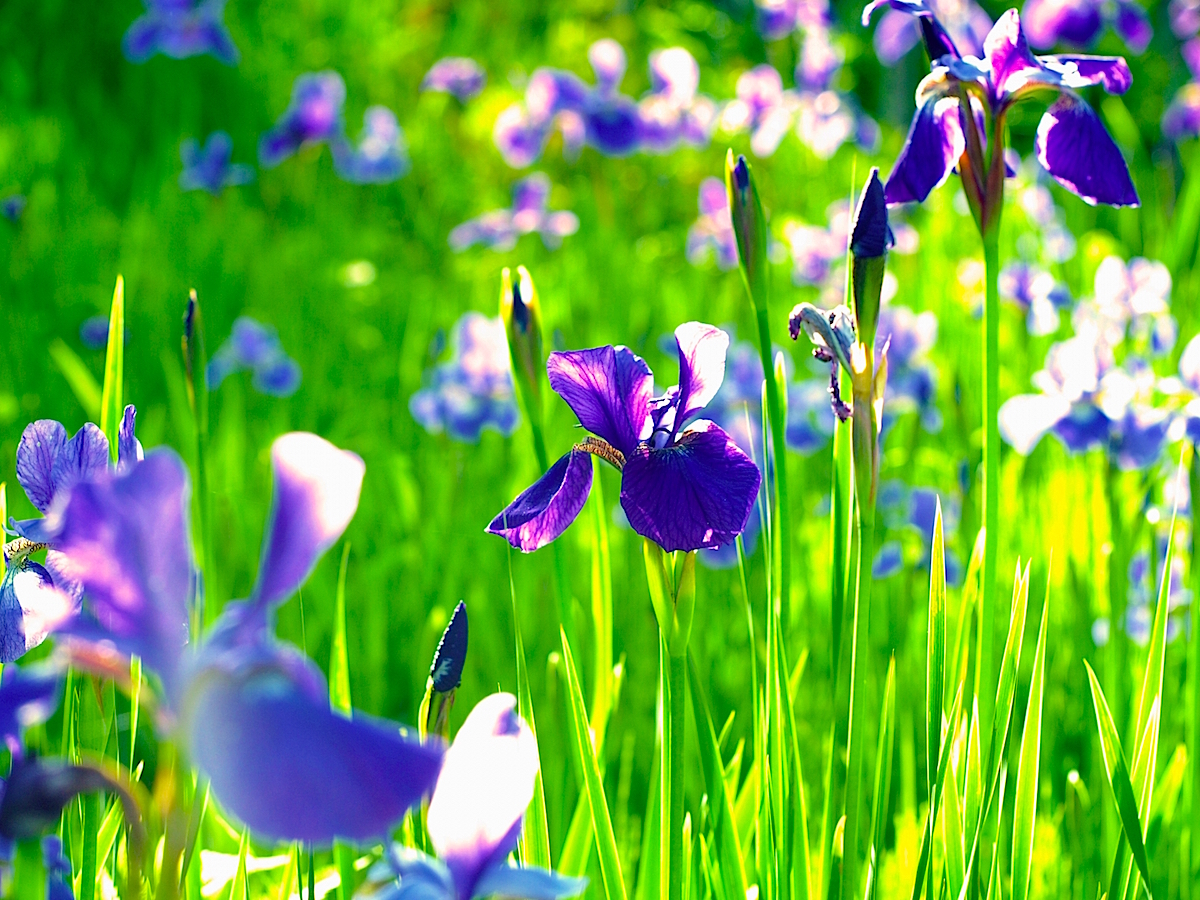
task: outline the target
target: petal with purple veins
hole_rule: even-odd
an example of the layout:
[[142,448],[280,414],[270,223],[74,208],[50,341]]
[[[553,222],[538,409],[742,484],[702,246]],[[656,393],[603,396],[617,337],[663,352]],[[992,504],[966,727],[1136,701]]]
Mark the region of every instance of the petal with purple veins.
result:
[[531,552],[555,540],[577,517],[589,495],[593,474],[593,470],[590,454],[580,450],[573,450],[557,461],[542,477],[520,494],[487,525],[486,532],[503,536],[514,547],[524,552]]
[[55,461],[66,445],[67,440],[65,427],[56,420],[42,419],[29,424],[24,430],[16,452],[16,470],[17,478],[30,501],[40,512],[45,513],[53,500],[56,486],[52,476]]
[[674,332],[679,356],[679,368],[678,401],[674,424],[676,433],[685,424],[687,419],[707,406],[719,390],[724,378],[726,355],[729,345],[729,334],[720,329],[700,322],[688,322],[677,327]]
[[1043,116],[1037,130],[1036,147],[1039,162],[1058,182],[1091,205],[1099,203],[1115,206],[1139,206],[1139,200],[1123,156],[1097,115],[1081,98],[1065,91]]
[[759,469],[721,428],[709,421],[699,420],[680,436],[678,441],[661,449],[652,449],[644,445],[628,457],[622,475],[621,504],[634,530],[668,551],[716,547],[730,542],[743,531],[756,499],[761,481]]
[[1032,81],[1041,81],[1046,76],[1043,68],[1033,54],[1025,37],[1018,12],[1014,9],[1010,9],[996,21],[984,42],[984,55],[991,68],[993,103],[1003,103],[1013,94]]
[[107,471],[110,460],[110,449],[108,440],[98,426],[90,422],[85,424],[64,446],[55,459],[51,473],[51,478],[56,492],[65,490],[77,483],[94,479]]
[[885,196],[889,205],[910,202],[923,202],[933,190],[947,179],[966,147],[958,101],[954,98],[930,99],[916,112],[904,145],[885,186]]
[[624,346],[606,346],[598,348],[551,353],[546,363],[550,385],[570,406],[586,430],[602,438],[624,454],[630,454],[638,442],[648,414],[648,406],[653,385],[653,376],[645,361]]

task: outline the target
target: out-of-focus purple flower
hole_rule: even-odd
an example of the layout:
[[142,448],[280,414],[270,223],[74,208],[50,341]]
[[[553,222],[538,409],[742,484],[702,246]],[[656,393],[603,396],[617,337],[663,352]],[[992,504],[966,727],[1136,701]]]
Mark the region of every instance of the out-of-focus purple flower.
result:
[[[955,45],[966,53],[977,56],[983,53],[984,41],[992,25],[991,19],[983,9],[972,0],[930,0],[926,2],[907,0],[892,2],[882,1],[891,7],[880,20],[874,39],[874,46],[878,57],[885,66],[892,66],[921,41],[921,29],[917,15],[930,15],[943,26]],[[864,22],[875,7],[883,3],[871,3],[864,13]],[[924,13],[913,13],[919,7]]]
[[71,866],[70,860],[65,856],[61,838],[55,834],[48,834],[42,838],[41,844],[43,856],[43,866],[46,873],[46,900],[74,900]]
[[514,393],[509,352],[503,322],[498,318],[489,318],[478,312],[467,312],[455,323],[452,339],[452,359],[436,366],[425,375],[425,385],[410,398],[409,409],[414,418],[430,433],[444,432],[453,440],[466,443],[477,443],[484,428],[490,428],[506,436],[512,433],[519,424],[520,416]]
[[410,166],[404,135],[393,112],[384,106],[372,106],[365,111],[363,128],[356,146],[340,135],[333,138],[330,144],[336,170],[342,179],[359,184],[374,184],[392,182],[406,174]]
[[433,91],[451,94],[464,104],[482,91],[486,83],[486,74],[480,65],[472,59],[464,57],[448,57],[437,61],[426,74],[421,84],[421,91]]
[[793,265],[792,276],[794,284],[820,286],[825,284],[836,261],[845,257],[848,249],[850,214],[848,205],[843,201],[837,201],[828,208],[829,224],[826,228],[789,221],[784,228],[784,237],[790,249]]
[[646,362],[625,347],[606,346],[587,350],[552,353],[547,362],[550,385],[573,409],[585,429],[595,435],[582,441],[492,520],[486,531],[504,536],[514,547],[529,553],[557,538],[580,512],[591,489],[593,453],[621,470],[621,505],[634,531],[666,550],[700,550],[729,543],[745,528],[761,484],[760,470],[718,425],[696,417],[715,396],[723,380],[729,335],[712,326],[690,321],[675,329],[680,365],[679,384],[653,399],[653,376]]
[[1200,83],[1193,81],[1181,86],[1162,117],[1162,129],[1164,136],[1176,142],[1200,135]]
[[1153,33],[1148,14],[1140,5],[1132,0],[1030,0],[1026,0],[1021,13],[1031,45],[1040,49],[1049,49],[1059,43],[1082,49],[1094,45],[1106,27],[1111,26],[1134,54],[1141,54],[1147,48]]
[[651,52],[649,62],[652,89],[638,103],[640,150],[649,153],[669,153],[681,144],[696,147],[707,147],[718,116],[717,104],[710,98],[698,93],[700,72],[698,64],[690,52],[680,46]]
[[0,213],[11,222],[16,222],[21,216],[27,204],[26,198],[20,194],[12,194],[0,200]]
[[1093,297],[1081,303],[1075,313],[1076,329],[1097,328],[1109,346],[1115,346],[1129,336],[1153,356],[1161,356],[1173,349],[1176,336],[1175,322],[1169,311],[1172,281],[1169,271],[1162,262],[1136,257],[1127,264],[1118,257],[1110,256],[1102,260],[1096,271]]
[[341,76],[332,70],[318,73],[310,73],[299,76],[294,85],[289,106],[273,127],[262,136],[259,143],[259,159],[262,166],[268,168],[275,166],[298,151],[303,144],[331,141],[343,135],[343,107],[345,100],[345,85]]
[[510,694],[497,693],[481,700],[467,717],[447,752],[429,805],[426,822],[430,841],[435,857],[395,843],[367,876],[371,894],[379,900],[466,900],[495,896],[507,896],[557,900],[578,895],[587,886],[586,878],[569,878],[538,867],[517,867],[506,862],[518,840],[522,818],[533,796],[534,780],[540,767],[536,737],[515,711],[516,699]]
[[[917,543],[915,568],[926,570],[930,567],[932,542],[936,523],[936,512],[939,495],[937,490],[925,487],[911,488],[902,481],[887,481],[880,485],[878,507],[888,534],[896,536],[880,547],[872,564],[876,578],[890,577],[904,570],[904,549],[906,544]],[[942,495],[943,532],[948,546],[944,547],[947,583],[958,585],[962,574],[961,563],[951,544],[958,528],[959,504],[956,497]]]
[[[1146,646],[1150,639],[1158,593],[1159,585],[1152,583],[1148,552],[1140,551],[1131,559],[1128,571],[1128,588],[1124,627],[1131,640],[1139,646]],[[1173,558],[1169,582],[1167,606],[1168,615],[1166,637],[1168,642],[1174,641],[1185,630],[1192,601],[1192,591],[1185,586],[1183,557],[1177,555]],[[1110,637],[1112,623],[1104,616],[1093,625],[1093,638],[1099,647],[1105,645]]]
[[809,29],[827,27],[830,19],[829,0],[756,0],[755,5],[757,9],[759,31],[766,40],[775,40],[785,37],[798,30],[808,31]]
[[449,244],[458,253],[475,244],[481,244],[497,252],[511,250],[523,234],[538,233],[549,250],[560,247],[564,237],[576,233],[579,226],[579,219],[573,212],[564,210],[552,211],[547,210],[551,189],[550,178],[543,173],[535,173],[516,182],[513,187],[513,204],[511,208],[490,211],[455,227],[449,235]]
[[184,167],[179,179],[181,188],[186,191],[202,189],[214,195],[218,194],[227,186],[246,184],[253,180],[254,174],[251,166],[231,163],[233,145],[230,136],[221,130],[211,134],[203,147],[194,139],[190,138],[182,142],[180,149],[181,159]]
[[687,239],[687,259],[694,265],[701,265],[712,255],[720,269],[727,270],[737,267],[737,248],[725,185],[719,178],[709,177],[702,182],[699,189],[699,217],[689,229]]
[[999,275],[999,289],[1001,297],[1012,302],[1026,312],[1026,325],[1028,333],[1035,336],[1042,336],[1056,333],[1060,323],[1060,310],[1068,308],[1071,303],[1071,296],[1066,286],[1058,283],[1050,273],[1026,262],[1015,262],[1006,265]]
[[924,429],[932,434],[941,430],[942,419],[936,403],[936,370],[927,357],[936,341],[938,326],[936,315],[930,311],[915,313],[911,308],[884,303],[880,309],[876,335],[877,354],[886,346],[888,368],[882,427],[885,431],[896,415],[911,411],[917,413]]
[[107,346],[109,327],[109,316],[99,314],[85,319],[80,326],[80,340],[87,347],[91,349],[102,349]]
[[792,125],[798,104],[798,99],[794,92],[784,90],[781,76],[773,66],[764,63],[745,72],[739,77],[736,89],[737,97],[726,105],[721,116],[722,129],[735,133],[749,131],[751,150],[756,156],[765,157],[772,155]]
[[285,353],[274,328],[259,322],[248,316],[241,316],[235,321],[231,334],[208,362],[207,377],[210,390],[216,390],[226,377],[239,371],[250,370],[253,374],[252,385],[261,393],[271,396],[285,397],[295,393],[300,384],[301,374],[299,365]]
[[71,630],[76,641],[105,648],[106,654],[137,654],[162,683],[160,727],[185,747],[192,762],[209,779],[215,800],[255,833],[269,839],[326,843],[336,838],[357,841],[379,840],[433,786],[442,757],[440,745],[420,744],[393,725],[358,714],[348,719],[331,710],[321,671],[297,651],[277,641],[272,625],[276,608],[298,590],[319,559],[342,534],[357,508],[365,468],[360,458],[312,434],[295,433],[278,438],[272,445],[273,497],[258,576],[248,600],[228,603],[205,635],[188,639],[187,624],[196,583],[187,518],[190,492],[184,463],[171,450],[156,450],[126,473],[74,485],[59,511],[56,534],[84,585],[85,615]]
[[239,55],[224,23],[225,0],[143,0],[147,11],[132,24],[124,35],[122,46],[126,58],[135,63],[142,63],[159,53],[175,59],[181,59],[197,55],[210,54],[227,65],[236,64]]

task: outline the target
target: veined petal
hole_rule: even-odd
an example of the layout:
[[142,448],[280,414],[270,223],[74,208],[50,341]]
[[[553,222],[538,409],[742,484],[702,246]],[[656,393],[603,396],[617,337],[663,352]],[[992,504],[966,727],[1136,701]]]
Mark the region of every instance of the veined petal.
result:
[[51,477],[56,492],[66,490],[78,482],[91,480],[108,471],[110,447],[107,438],[97,425],[89,422],[84,424],[71,439],[66,442],[54,461]]
[[321,674],[310,661],[280,645],[262,647],[256,657],[228,667],[219,659],[193,674],[182,725],[193,762],[210,778],[215,799],[258,835],[273,839],[327,844],[335,838],[364,842],[381,838],[433,787],[444,751],[435,743],[420,744],[393,724],[358,714],[350,720],[332,711]]
[[911,202],[923,202],[933,190],[947,179],[966,147],[958,100],[948,97],[929,100],[919,108],[913,120],[905,143],[885,186],[885,196],[889,205]]
[[679,354],[679,375],[677,412],[675,418],[675,429],[680,428],[689,416],[703,409],[715,396],[724,379],[726,355],[729,344],[729,335],[721,329],[699,322],[688,322],[677,327],[674,332]]
[[1038,57],[1044,67],[1055,73],[1060,77],[1062,85],[1068,88],[1077,89],[1098,84],[1111,94],[1124,94],[1132,84],[1132,76],[1127,63],[1123,57],[1057,55]]
[[257,582],[251,598],[263,608],[269,608],[290,596],[306,579],[319,559],[346,529],[357,508],[366,466],[360,457],[310,433],[296,432],[279,437],[272,446],[273,490],[272,507]]
[[1044,434],[1071,412],[1071,404],[1059,395],[1043,394],[1027,394],[1012,397],[1002,405],[998,413],[998,426],[1001,437],[1021,455],[1028,456]]
[[17,478],[31,503],[42,513],[46,513],[54,497],[55,487],[52,475],[54,463],[67,443],[66,428],[55,420],[43,419],[30,423],[24,430],[16,452],[16,470]]
[[1043,68],[1032,52],[1022,29],[1019,15],[1016,9],[1010,9],[999,17],[984,41],[984,56],[991,68],[993,103],[1002,103],[1018,90],[1032,80],[1038,80],[1044,76]]
[[588,884],[588,879],[570,877],[535,867],[521,867],[504,865],[489,869],[478,883],[476,894],[481,897],[499,896],[506,897],[519,897],[525,900],[561,900],[581,894]]
[[460,899],[491,894],[478,889],[484,871],[504,861],[516,842],[523,814],[533,796],[534,780],[540,766],[536,737],[516,712],[516,699],[512,694],[496,693],[480,701],[466,719],[446,753],[425,821],[432,845],[452,873]]
[[525,552],[531,552],[555,540],[577,517],[589,495],[593,474],[590,454],[579,450],[572,450],[561,458],[537,481],[523,492],[488,524],[486,532],[503,536],[514,547]]
[[144,457],[143,447],[135,434],[136,408],[131,404],[125,407],[122,419],[118,429],[118,470],[123,471],[136,462],[141,461]]
[[1058,182],[1089,204],[1103,203],[1114,206],[1139,206],[1139,200],[1123,156],[1099,118],[1087,103],[1072,93],[1064,92],[1041,118],[1036,137],[1037,156],[1040,163]]
[[652,449],[644,444],[628,457],[622,475],[621,504],[634,530],[669,551],[717,547],[729,542],[743,531],[756,499],[761,481],[759,469],[721,428],[708,420],[699,420],[680,435],[678,441],[661,449]]
[[652,373],[645,361],[625,347],[604,346],[585,350],[551,353],[547,361],[547,369],[551,386],[570,406],[586,430],[602,438],[626,455],[632,452],[638,441],[646,419],[653,382]]

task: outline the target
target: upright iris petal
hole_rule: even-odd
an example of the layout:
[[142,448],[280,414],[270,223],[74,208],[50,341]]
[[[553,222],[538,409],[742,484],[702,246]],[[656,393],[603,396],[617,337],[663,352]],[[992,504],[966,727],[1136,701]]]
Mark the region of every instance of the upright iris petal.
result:
[[648,411],[654,376],[645,362],[626,347],[605,346],[593,349],[552,353],[546,363],[551,388],[566,401],[586,430],[601,437],[622,453],[631,452],[638,442]]

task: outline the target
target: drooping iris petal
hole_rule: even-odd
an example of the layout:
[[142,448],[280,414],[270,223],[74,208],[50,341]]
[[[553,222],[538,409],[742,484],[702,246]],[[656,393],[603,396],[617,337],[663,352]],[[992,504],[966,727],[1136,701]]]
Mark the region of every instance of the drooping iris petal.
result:
[[676,327],[675,334],[679,355],[678,405],[674,424],[677,430],[685,423],[688,417],[706,407],[720,388],[724,378],[726,355],[729,344],[729,335],[721,329],[699,322],[689,322]]
[[189,490],[185,466],[173,451],[161,449],[150,452],[143,462],[121,475],[75,485],[61,514],[55,540],[69,577],[83,584],[93,622],[76,621],[69,626],[74,634],[110,641],[120,653],[141,655],[147,666],[158,673],[170,692],[185,641],[193,570],[187,520]]
[[1115,206],[1139,206],[1139,200],[1123,156],[1099,118],[1089,105],[1072,93],[1063,92],[1042,117],[1037,130],[1036,145],[1038,161],[1058,182],[1091,205],[1099,203]]
[[6,664],[15,661],[45,640],[49,633],[68,620],[74,611],[74,600],[69,594],[57,588],[50,572],[40,564],[27,560],[9,567],[0,586],[0,663]]
[[24,839],[38,836],[59,822],[64,808],[77,794],[110,789],[111,785],[101,772],[90,767],[73,765],[57,760],[43,760],[35,758],[18,758],[3,785],[3,794],[0,800],[0,836],[11,839]]
[[1039,57],[1039,61],[1047,68],[1060,76],[1062,85],[1068,88],[1077,89],[1099,84],[1108,94],[1124,94],[1132,84],[1132,76],[1127,63],[1123,57],[1059,55]]
[[595,41],[588,50],[588,58],[596,75],[598,87],[603,91],[611,91],[616,89],[623,77],[627,65],[625,52],[619,43],[610,38]]
[[502,862],[515,845],[522,817],[533,795],[534,780],[539,768],[537,741],[531,730],[516,712],[516,697],[498,692],[479,702],[464,722],[445,756],[425,820],[430,840],[439,857],[449,867],[461,899],[484,894],[477,888],[484,871]]
[[325,439],[310,433],[294,432],[276,439],[271,450],[273,481],[272,507],[257,580],[252,597],[261,609],[265,610],[289,597],[309,575],[317,561],[345,530],[357,509],[365,468],[362,459],[352,452],[341,450]]
[[652,373],[645,361],[624,346],[606,346],[592,349],[550,353],[547,364],[550,385],[570,406],[586,430],[600,437],[628,456],[636,445],[646,419],[653,382]]
[[947,179],[966,147],[958,101],[954,98],[934,99],[930,98],[918,111],[912,122],[906,141],[885,186],[885,195],[889,205],[910,202],[923,202],[932,190],[939,186]]
[[998,425],[1000,436],[1022,456],[1030,454],[1043,435],[1071,412],[1070,402],[1056,394],[1028,394],[1014,396],[1003,404],[998,413]]
[[134,405],[127,405],[124,410],[123,416],[118,428],[118,471],[126,471],[130,466],[144,458],[143,448],[135,433],[136,411]]
[[525,900],[561,900],[581,894],[588,884],[588,879],[570,877],[535,867],[520,867],[505,865],[489,869],[480,880],[476,888],[476,895],[480,897],[519,897]]
[[62,678],[62,673],[55,665],[41,664],[32,667],[5,666],[0,685],[0,738],[20,738],[24,728],[47,720],[57,709]]
[[657,450],[643,445],[627,458],[622,474],[621,504],[634,530],[658,544],[666,551],[699,549],[719,546],[732,541],[745,527],[761,483],[759,469],[724,431],[711,422],[701,419],[680,435],[676,443]]
[[24,430],[16,452],[16,472],[18,480],[31,503],[42,513],[46,513],[54,497],[56,486],[52,476],[55,461],[67,443],[66,429],[60,422],[44,419],[31,422]]
[[364,842],[378,839],[434,786],[443,751],[437,743],[422,744],[401,734],[395,725],[357,714],[351,720],[332,712],[321,674],[310,661],[279,646],[270,646],[251,659],[229,667],[217,663],[203,668],[191,683],[183,726],[192,760],[210,779],[215,800],[257,834],[272,839],[326,844],[335,838]]
[[486,532],[503,536],[514,547],[525,552],[531,552],[553,541],[575,520],[586,501],[592,483],[593,471],[590,455],[583,451],[573,450],[561,458],[539,479],[522,493],[488,524]]

